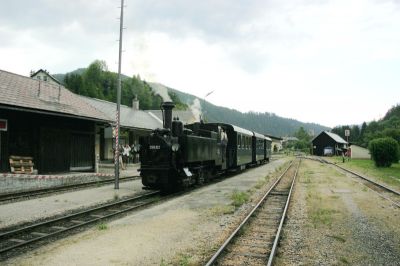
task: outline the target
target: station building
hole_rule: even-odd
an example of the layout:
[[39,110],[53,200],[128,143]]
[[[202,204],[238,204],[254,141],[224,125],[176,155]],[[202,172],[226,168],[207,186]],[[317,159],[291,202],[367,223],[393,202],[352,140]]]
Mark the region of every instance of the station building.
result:
[[[48,77],[46,81],[42,76],[35,75],[28,77],[0,70],[0,172],[5,173],[10,172],[9,157],[14,156],[32,157],[37,174],[47,174],[64,173],[74,171],[94,171],[96,160],[113,160],[113,144],[112,127],[115,123],[116,104],[96,99],[92,99],[75,94]],[[162,122],[146,112],[138,110],[138,102],[134,102],[132,107],[121,105],[120,120],[120,144],[128,143],[131,145],[137,143],[139,136],[145,134],[158,127],[162,127]]]

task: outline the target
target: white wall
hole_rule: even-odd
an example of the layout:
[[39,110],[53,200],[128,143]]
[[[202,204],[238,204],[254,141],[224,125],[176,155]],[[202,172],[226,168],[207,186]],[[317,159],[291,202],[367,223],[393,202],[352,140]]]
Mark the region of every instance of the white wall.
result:
[[352,145],[350,146],[351,152],[351,158],[358,159],[371,159],[371,156],[368,149],[356,145]]

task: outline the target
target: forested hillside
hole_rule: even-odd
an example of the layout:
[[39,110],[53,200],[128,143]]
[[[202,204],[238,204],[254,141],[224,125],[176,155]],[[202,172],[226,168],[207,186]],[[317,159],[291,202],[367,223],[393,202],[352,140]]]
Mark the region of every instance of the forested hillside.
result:
[[381,120],[369,122],[369,123],[364,122],[361,126],[355,125],[351,125],[339,126],[332,129],[332,133],[333,132],[337,134],[346,139],[345,134],[345,129],[350,129],[349,142],[357,144],[362,146],[367,147],[369,142],[374,139],[379,138],[386,137],[390,137],[394,139],[400,143],[400,105],[395,105],[397,106],[392,107]]
[[[199,99],[200,106],[195,106],[191,108],[194,112],[203,112],[202,116],[206,121],[213,122],[221,122],[234,124],[238,126],[262,133],[270,134],[276,136],[291,136],[302,126],[307,132],[316,134],[329,128],[313,123],[303,123],[293,119],[283,118],[271,113],[258,113],[254,112],[242,113],[236,110],[223,107],[216,106],[208,102]],[[66,74],[54,74],[56,78],[63,82],[68,89],[75,93],[85,96],[116,102],[118,74],[108,71],[107,66],[104,61],[96,60],[86,68],[81,68]],[[159,109],[162,99],[153,87],[161,87],[160,84],[146,82],[138,76],[129,77],[124,75],[122,77],[121,100],[121,104],[131,106],[133,97],[138,96],[141,110]],[[169,98],[176,104],[176,108],[183,110],[188,109],[196,98],[195,96],[166,87],[161,85],[167,89]]]
[[[224,107],[216,106],[206,101],[199,99],[202,111],[206,121],[213,122],[220,122],[231,123],[241,127],[256,131],[261,133],[270,134],[276,136],[293,136],[294,133],[298,131],[300,127],[303,127],[307,132],[317,134],[325,130],[329,130],[329,128],[315,123],[304,123],[294,119],[284,118],[268,112],[262,113],[251,112],[243,113],[236,110]],[[170,89],[178,95],[181,101],[190,106],[196,98],[195,96],[175,90]]]
[[[104,61],[96,60],[86,68],[82,68],[66,74],[56,74],[55,77],[62,81],[66,88],[77,94],[94,98],[115,102],[117,101],[117,88],[118,76],[116,73],[108,71],[107,66]],[[121,104],[131,106],[133,98],[138,97],[140,104],[140,109],[145,110],[154,109],[158,109],[163,100],[159,95],[155,93],[146,81],[141,80],[140,76],[136,76],[130,77],[126,76],[122,76],[121,91]],[[178,97],[172,93],[169,95],[179,108],[187,108],[187,106],[181,103]]]

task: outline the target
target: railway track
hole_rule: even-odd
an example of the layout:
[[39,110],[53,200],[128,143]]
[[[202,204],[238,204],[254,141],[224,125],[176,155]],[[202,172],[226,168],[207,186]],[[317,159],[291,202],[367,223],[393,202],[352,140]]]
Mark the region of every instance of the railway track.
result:
[[0,233],[0,259],[7,257],[18,249],[32,244],[39,241],[52,239],[66,232],[101,221],[108,218],[128,212],[153,203],[159,200],[159,198],[160,192],[157,191],[126,199],[82,211],[46,221],[33,224],[16,229],[7,231]]
[[271,265],[274,258],[291,196],[301,160],[296,163],[292,163],[277,180],[248,215],[223,244],[207,263],[206,266],[215,265]]
[[381,197],[389,201],[395,206],[399,208],[400,208],[400,192],[393,189],[385,185],[379,183],[369,178],[354,171],[348,169],[340,165],[335,164],[328,161],[324,159],[319,157],[313,158],[305,157],[308,159],[319,161],[319,162],[328,164],[338,168],[357,177],[359,181],[359,183],[365,186],[371,190],[376,193]]
[[[108,184],[115,182],[115,179],[105,179],[107,180],[92,181],[79,184],[68,185],[64,186],[51,187],[47,188],[30,190],[17,192],[8,193],[0,194],[0,203],[5,202],[26,199],[45,195],[52,194],[65,191],[69,191],[83,188],[96,186]],[[139,176],[132,176],[130,177],[120,178],[120,182],[123,182],[133,180],[139,178]]]

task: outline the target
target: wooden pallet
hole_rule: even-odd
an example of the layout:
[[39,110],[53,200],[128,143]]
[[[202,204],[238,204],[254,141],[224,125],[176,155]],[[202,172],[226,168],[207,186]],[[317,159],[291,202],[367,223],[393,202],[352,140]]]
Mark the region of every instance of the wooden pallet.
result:
[[21,174],[32,174],[33,172],[33,168],[34,164],[33,161],[33,157],[23,156],[16,156],[12,155],[9,157],[9,161],[11,170],[12,173]]

